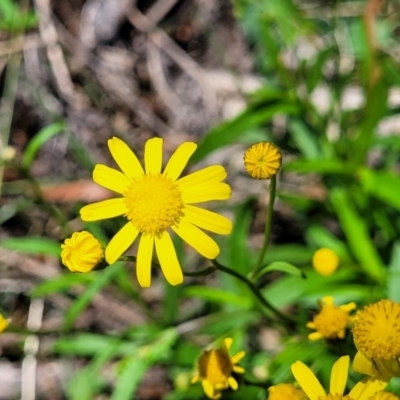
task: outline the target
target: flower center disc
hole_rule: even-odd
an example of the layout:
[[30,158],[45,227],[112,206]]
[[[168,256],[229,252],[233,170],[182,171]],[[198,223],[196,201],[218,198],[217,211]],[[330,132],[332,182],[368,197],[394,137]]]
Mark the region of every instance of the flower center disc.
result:
[[320,332],[325,338],[333,338],[337,337],[339,332],[345,330],[349,322],[349,318],[348,313],[338,307],[331,305],[325,305],[321,310],[319,314],[314,317],[313,321],[316,330]]
[[146,175],[132,182],[124,194],[125,202],[128,210],[126,216],[137,229],[143,234],[160,235],[168,228],[173,225],[178,223],[181,216],[183,215],[182,210],[184,206],[182,199],[181,193],[176,184],[170,179],[159,174],[153,175]]
[[369,358],[378,360],[395,358],[400,356],[400,305],[390,300],[382,300],[364,308],[363,310],[358,312],[356,316],[353,331],[354,341],[357,348]]

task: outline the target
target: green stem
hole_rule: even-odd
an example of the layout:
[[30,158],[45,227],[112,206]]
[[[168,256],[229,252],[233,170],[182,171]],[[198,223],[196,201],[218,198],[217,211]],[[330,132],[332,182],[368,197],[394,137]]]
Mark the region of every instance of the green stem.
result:
[[283,320],[291,323],[296,321],[292,317],[285,314],[280,311],[267,301],[258,288],[252,281],[238,272],[230,268],[226,267],[222,265],[216,260],[211,260],[216,269],[227,273],[235,277],[245,283],[254,294],[261,303],[264,306],[275,314]]
[[253,281],[262,267],[265,254],[269,244],[271,234],[273,210],[276,193],[276,175],[273,175],[270,180],[269,195],[269,201],[267,209],[266,222],[265,227],[264,240],[257,264],[251,275],[251,278]]

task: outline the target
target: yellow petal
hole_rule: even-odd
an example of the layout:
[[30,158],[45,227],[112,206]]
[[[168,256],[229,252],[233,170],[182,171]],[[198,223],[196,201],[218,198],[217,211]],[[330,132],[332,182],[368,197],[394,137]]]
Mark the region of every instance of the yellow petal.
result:
[[111,153],[113,157],[116,162],[128,179],[137,178],[143,176],[144,172],[142,167],[139,161],[136,156],[126,143],[117,137],[113,137],[112,139],[108,140],[108,146]]
[[144,155],[146,175],[151,174],[158,174],[161,172],[162,162],[162,153],[163,139],[159,138],[152,138],[147,141],[145,145],[145,151]]
[[367,400],[377,392],[383,390],[387,386],[388,382],[386,381],[376,379],[372,378],[365,378],[356,384],[350,392],[348,396],[351,398],[359,400]]
[[232,230],[232,222],[227,218],[223,216],[213,212],[194,206],[187,204],[184,210],[185,217],[193,224],[201,228],[215,233],[222,234],[229,234]]
[[312,341],[315,341],[323,338],[323,335],[319,332],[313,332],[308,335],[308,339]]
[[227,174],[224,168],[220,165],[213,165],[215,166],[210,166],[200,170],[192,173],[176,181],[182,190],[186,187],[190,187],[198,185],[203,185],[208,183],[215,182],[213,183],[219,182],[226,178]]
[[245,355],[246,354],[245,351],[241,351],[232,357],[231,358],[232,363],[235,364],[239,362]]
[[180,222],[178,226],[171,226],[172,229],[185,241],[197,251],[206,258],[213,259],[217,257],[220,251],[219,247],[214,240],[198,228],[189,222],[185,218],[181,218]]
[[212,399],[215,398],[214,392],[214,388],[212,384],[207,380],[203,379],[202,382],[203,389],[205,393],[208,397]]
[[292,372],[295,378],[299,384],[310,400],[318,400],[322,396],[327,396],[323,388],[318,380],[310,369],[306,365],[299,361],[298,361],[291,365]]
[[228,352],[233,343],[233,339],[231,338],[225,338],[223,343],[226,350]]
[[118,198],[116,199],[111,199],[102,201],[95,203],[90,204],[82,207],[80,211],[81,219],[85,221],[93,221],[111,218],[125,214],[127,211],[127,209],[123,198]]
[[242,367],[235,365],[232,368],[232,370],[236,373],[243,374],[245,371],[246,370]]
[[348,373],[350,358],[349,356],[343,356],[338,359],[334,364],[331,371],[330,386],[330,394],[339,395],[343,395],[344,391],[347,381],[348,377]]
[[93,172],[93,180],[98,184],[106,188],[114,191],[121,194],[125,192],[130,183],[129,179],[121,172],[102,164],[97,164]]
[[172,155],[169,160],[167,164],[163,173],[164,176],[167,176],[174,181],[179,177],[183,170],[186,166],[191,156],[197,148],[197,144],[193,142],[185,142],[178,147]]
[[193,203],[199,203],[214,200],[225,200],[231,197],[231,189],[229,185],[225,183],[211,183],[211,184],[200,186],[187,187],[184,189],[181,188],[182,194],[182,198],[183,202],[188,204]]
[[167,281],[172,285],[177,285],[183,283],[183,276],[180,264],[178,260],[174,246],[170,236],[168,232],[165,230],[161,236],[155,238],[155,245],[157,254],[162,270]]
[[332,296],[324,296],[322,299],[322,303],[326,305],[334,305],[334,300]]
[[367,375],[374,375],[378,372],[374,366],[372,361],[363,354],[359,350],[353,360],[353,371],[361,373]]
[[347,312],[349,312],[357,308],[357,306],[355,302],[353,302],[343,305],[339,306],[339,308]]
[[130,246],[134,241],[139,233],[139,231],[133,226],[131,222],[129,222],[123,226],[111,240],[108,245],[105,251],[105,256],[106,260],[109,264],[113,264]]
[[236,391],[237,390],[239,386],[236,380],[231,376],[229,378],[228,376],[228,381],[229,385],[232,389]]
[[145,288],[150,286],[151,282],[151,265],[154,246],[154,236],[150,235],[142,235],[139,244],[137,256],[137,261],[136,272],[139,285]]

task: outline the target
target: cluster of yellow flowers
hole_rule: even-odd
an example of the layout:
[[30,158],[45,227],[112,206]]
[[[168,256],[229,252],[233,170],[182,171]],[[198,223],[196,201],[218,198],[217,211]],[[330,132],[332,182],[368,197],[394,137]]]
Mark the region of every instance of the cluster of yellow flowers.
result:
[[[290,383],[284,383],[269,387],[269,400],[337,400],[399,400],[398,396],[383,390],[392,377],[400,377],[400,326],[399,322],[400,312],[400,304],[393,301],[384,299],[365,307],[357,312],[353,318],[348,314],[357,307],[354,302],[341,306],[335,306],[332,297],[327,296],[321,300],[321,310],[307,326],[317,331],[309,335],[309,340],[326,339],[343,339],[351,320],[353,324],[352,331],[355,345],[358,351],[353,361],[353,370],[368,376],[353,387],[348,394],[344,394],[347,381],[350,359],[347,355],[339,358],[334,364],[332,368],[329,393],[328,394],[308,366],[300,361],[295,362],[291,367],[293,375],[301,389]],[[227,338],[221,348],[204,351],[198,360],[198,372],[193,379],[192,384],[201,379],[204,391],[210,399],[219,399],[223,390],[229,389],[238,390],[238,376],[246,371],[236,364],[245,356],[244,350],[233,356],[228,354],[233,339]]]
[[[213,200],[225,200],[231,196],[231,187],[222,181],[226,178],[226,170],[220,165],[209,166],[184,177],[180,177],[196,147],[195,143],[189,142],[181,144],[172,155],[164,169],[162,169],[162,139],[154,138],[146,141],[143,168],[133,151],[121,140],[114,137],[108,141],[109,149],[120,170],[99,164],[94,169],[93,178],[96,183],[117,193],[119,197],[84,206],[80,213],[83,221],[94,221],[121,216],[126,217],[126,222],[105,247],[91,233],[84,231],[75,233],[63,243],[61,256],[62,262],[73,272],[89,272],[105,263],[111,264],[120,259],[122,255],[139,236],[136,264],[137,280],[142,287],[150,287],[152,258],[155,250],[161,268],[168,282],[173,286],[182,283],[183,275],[169,231],[174,232],[207,259],[215,259],[220,251],[218,245],[204,230],[223,235],[229,234],[232,229],[232,222],[223,216],[200,207],[195,204]],[[282,383],[268,388],[269,400],[399,400],[399,397],[383,390],[392,376],[400,376],[400,305],[390,300],[383,300],[365,307],[352,316],[351,312],[357,308],[355,303],[336,306],[332,296],[324,296],[319,303],[320,310],[306,326],[315,331],[309,334],[309,340],[325,339],[330,340],[344,339],[351,323],[355,346],[358,351],[353,361],[353,369],[368,376],[353,387],[348,394],[344,394],[346,389],[350,359],[347,355],[340,357],[332,367],[329,393],[325,390],[309,367],[297,360],[290,368],[300,388],[290,383]],[[242,376],[246,370],[237,363],[245,356],[244,350],[232,356],[228,353],[233,342],[231,338],[225,338],[221,347],[204,351],[198,359],[197,372],[191,383],[201,381],[205,394],[211,399],[220,399],[224,390],[235,390],[246,380]],[[261,142],[249,147],[244,156],[245,170],[255,179],[274,179],[282,164],[282,155],[275,146],[267,142]],[[331,276],[339,266],[339,258],[332,249],[322,248],[315,252],[312,262],[316,271],[323,276]],[[8,323],[0,318],[0,331],[5,329]]]

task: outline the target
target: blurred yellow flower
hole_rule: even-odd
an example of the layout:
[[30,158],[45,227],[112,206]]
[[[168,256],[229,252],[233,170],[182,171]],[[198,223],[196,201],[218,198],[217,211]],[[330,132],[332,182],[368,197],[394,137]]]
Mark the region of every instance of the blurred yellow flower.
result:
[[392,393],[385,391],[379,391],[369,398],[369,400],[400,400],[399,396],[396,395]]
[[308,328],[316,330],[316,332],[313,332],[308,335],[309,340],[317,340],[322,338],[331,339],[337,339],[335,338],[343,339],[345,336],[346,330],[351,319],[349,313],[356,308],[356,304],[353,302],[339,306],[335,306],[334,301],[332,296],[324,296],[319,303],[321,308],[320,312],[314,316],[313,321],[306,324]]
[[335,272],[339,265],[339,258],[336,253],[332,250],[328,248],[321,248],[315,252],[312,258],[312,263],[315,270],[320,274],[324,276],[330,276]]
[[268,400],[305,400],[306,398],[305,394],[300,390],[296,388],[293,384],[281,383],[268,388],[269,395],[268,396]]
[[9,323],[7,319],[0,313],[0,333],[4,331],[8,327]]
[[269,179],[278,172],[281,167],[282,161],[282,155],[279,149],[273,144],[269,142],[260,142],[253,145],[247,149],[244,155],[244,164],[247,172],[253,179]]
[[71,271],[85,273],[92,271],[95,266],[101,261],[104,255],[103,247],[97,239],[90,233],[86,231],[82,231],[80,232],[76,232],[69,238],[67,238],[61,246],[61,259],[63,264]]
[[375,393],[385,388],[388,382],[375,379],[370,379],[358,382],[351,390],[348,395],[344,395],[344,393],[348,377],[348,372],[350,359],[349,356],[342,356],[334,364],[331,371],[330,388],[328,395],[312,371],[303,363],[297,360],[291,367],[292,372],[296,380],[310,400],[367,400]]
[[199,380],[201,380],[204,392],[211,399],[219,399],[221,396],[221,391],[230,388],[234,390],[238,389],[238,383],[232,375],[234,373],[240,374],[244,373],[244,369],[236,364],[245,356],[245,352],[241,351],[234,356],[230,356],[228,352],[232,344],[233,340],[230,338],[226,338],[221,348],[204,351],[199,358],[197,362],[198,372],[192,379],[192,383],[195,383]]
[[86,221],[94,221],[123,215],[128,221],[116,235],[112,238],[105,251],[105,257],[109,265],[113,263],[130,247],[137,237],[141,235],[138,247],[136,272],[139,284],[143,287],[149,287],[151,282],[151,266],[154,246],[163,272],[168,282],[174,286],[183,282],[183,275],[169,231],[169,227],[204,257],[210,259],[216,258],[220,251],[216,242],[201,229],[220,234],[229,234],[232,229],[232,222],[225,217],[193,205],[212,200],[224,200],[230,198],[231,190],[228,184],[221,182],[227,175],[225,170],[220,164],[208,167],[178,179],[197,146],[194,142],[186,142],[180,145],[172,155],[163,172],[161,172],[163,139],[157,137],[149,140],[145,143],[144,170],[136,156],[125,142],[115,137],[107,142],[112,155],[122,172],[101,164],[96,165],[93,174],[93,180],[100,185],[119,193],[121,197],[84,206],[81,210],[81,218]]
[[384,299],[366,306],[355,315],[353,329],[352,329],[355,345],[358,351],[353,362],[353,369],[358,372],[383,379],[388,379],[394,376],[400,377],[400,304],[390,300]]

